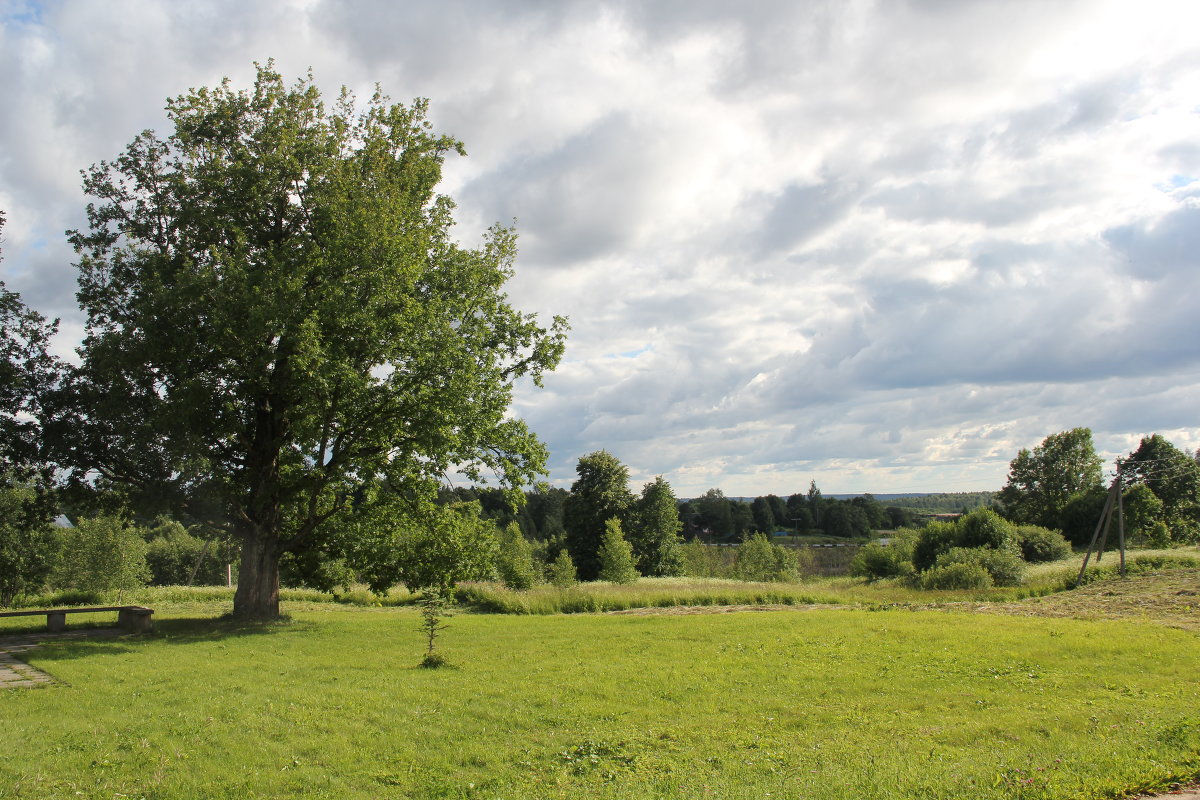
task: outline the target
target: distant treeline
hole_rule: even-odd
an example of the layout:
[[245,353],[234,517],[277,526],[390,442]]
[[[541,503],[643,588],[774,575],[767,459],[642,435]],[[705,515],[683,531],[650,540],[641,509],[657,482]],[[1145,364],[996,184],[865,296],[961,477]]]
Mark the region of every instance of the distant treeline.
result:
[[889,500],[887,504],[922,513],[966,513],[977,508],[994,506],[998,504],[996,500],[997,492],[989,491],[980,492],[963,492],[943,493],[915,496],[897,497]]
[[[719,541],[737,541],[754,532],[771,533],[782,531],[855,538],[868,536],[872,530],[893,529],[918,522],[917,515],[936,513],[957,513],[994,505],[995,492],[964,492],[923,495],[858,495],[823,496],[813,483],[807,493],[796,493],[785,498],[769,495],[752,498],[728,498],[719,489],[711,489],[702,496],[678,501],[683,537]],[[515,521],[529,540],[559,542],[564,533],[564,505],[570,494],[568,490],[543,486],[526,492],[524,505],[514,510],[501,490],[487,487],[460,487],[442,490],[442,502],[476,501],[481,505],[483,516],[493,520],[501,527]]]

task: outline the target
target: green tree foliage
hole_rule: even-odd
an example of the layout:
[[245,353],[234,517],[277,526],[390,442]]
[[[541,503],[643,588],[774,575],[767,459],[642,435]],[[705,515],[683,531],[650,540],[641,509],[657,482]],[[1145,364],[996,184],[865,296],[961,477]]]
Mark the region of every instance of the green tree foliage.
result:
[[988,588],[994,585],[992,577],[982,565],[973,561],[957,561],[931,568],[920,576],[920,584],[922,588],[932,590],[971,590]]
[[0,606],[10,606],[18,595],[37,592],[43,588],[58,559],[58,543],[53,527],[54,507],[47,492],[5,480],[0,486]]
[[628,537],[634,553],[637,569],[643,576],[665,576],[682,575],[684,566],[680,549],[682,542],[679,535],[682,525],[679,515],[678,502],[668,482],[659,476],[652,482],[644,485],[640,498],[636,501],[631,518]]
[[973,510],[980,507],[987,507],[993,504],[997,492],[975,492],[939,493],[917,496],[896,498],[890,501],[894,506],[907,510],[929,513],[950,513]]
[[1013,549],[1016,545],[1016,533],[1014,527],[1006,520],[990,509],[978,509],[958,519],[955,525],[957,532],[956,544],[961,547],[970,548],[984,547],[998,549]]
[[770,536],[775,532],[777,524],[774,512],[770,503],[766,497],[761,496],[754,499],[751,505],[751,510],[754,521],[755,529],[759,532]]
[[1160,527],[1167,527],[1163,521],[1163,503],[1146,483],[1138,483],[1125,490],[1122,497],[1122,511],[1125,521],[1126,535],[1131,541],[1159,546],[1169,543],[1161,541]]
[[1069,542],[1057,531],[1047,529],[1039,526],[1023,525],[1015,528],[1015,535],[1023,559],[1029,563],[1039,563],[1057,561],[1067,558],[1073,553]]
[[892,536],[886,545],[874,542],[865,545],[858,550],[849,566],[850,574],[855,577],[862,577],[872,580],[905,577],[914,574],[913,551],[920,533],[912,529],[900,529]]
[[772,542],[764,534],[756,533],[747,538],[737,549],[737,558],[735,570],[736,577],[745,581],[774,582],[787,582],[796,580],[798,573],[798,560],[795,552]]
[[774,523],[776,529],[791,527],[791,524],[785,501],[777,495],[771,494],[764,496],[772,515]]
[[698,523],[700,527],[710,530],[716,539],[727,539],[733,537],[735,531],[732,508],[729,500],[719,488],[711,488],[699,497],[694,499],[691,504],[698,517]]
[[424,591],[420,600],[421,620],[420,630],[426,638],[427,648],[424,656],[419,665],[424,668],[434,669],[446,666],[450,663],[436,648],[438,634],[448,626],[443,620],[450,615],[450,594],[442,589],[430,587]]
[[[31,479],[44,460],[40,443],[41,425],[46,397],[55,387],[62,368],[61,363],[49,353],[49,344],[57,329],[58,321],[48,321],[39,314],[25,307],[18,293],[10,292],[0,280],[0,472],[9,482],[24,483]],[[5,223],[5,215],[0,211],[0,233]]]
[[224,585],[226,578],[225,567],[232,555],[226,543],[205,539],[191,534],[182,524],[167,517],[160,517],[144,531],[147,538],[146,560],[150,571],[150,583],[154,585]]
[[825,503],[821,492],[814,481],[810,481],[810,486],[806,496],[806,506],[811,518],[813,527],[823,528]]
[[[93,471],[185,516],[228,529],[242,544],[235,615],[262,618],[278,616],[278,560],[283,553],[327,549],[354,516],[378,516],[359,498],[378,482],[416,508],[431,512],[440,477],[455,469],[473,478],[492,472],[507,488],[527,483],[545,470],[546,450],[524,423],[507,415],[514,381],[528,375],[536,383],[559,362],[566,322],[558,318],[547,328],[510,305],[502,288],[512,274],[516,247],[514,231],[495,225],[472,250],[451,238],[453,201],[435,192],[446,155],[464,152],[461,142],[431,133],[424,100],[405,108],[377,93],[360,112],[347,91],[327,109],[310,75],[289,88],[270,63],[259,68],[253,92],[235,92],[229,85],[195,90],[167,102],[174,131],[165,140],[150,131],[137,136],[120,157],[85,171],[89,227],[70,236],[79,259],[79,299],[88,321],[81,362],[63,405],[76,413],[55,438],[58,458],[81,475]],[[432,537],[455,527],[453,516],[435,515],[424,528]],[[418,584],[443,581],[416,565],[403,573]],[[415,533],[403,541],[440,545]]]
[[1197,540],[1200,536],[1200,464],[1186,452],[1177,448],[1158,433],[1141,440],[1137,449],[1123,462],[1122,475],[1126,482],[1148,486],[1162,504],[1162,519],[1172,532],[1174,540],[1184,542]]
[[90,592],[125,591],[144,586],[150,575],[146,560],[147,545],[140,531],[125,520],[115,516],[104,516],[88,519],[80,519],[74,528],[59,529],[61,558],[52,579],[54,587],[74,589]]
[[958,533],[955,523],[935,520],[922,528],[913,546],[912,557],[914,568],[919,572],[923,572],[933,567],[938,557],[958,545]]
[[557,556],[550,564],[547,569],[547,579],[553,585],[559,588],[568,588],[578,583],[577,571],[568,551],[564,549],[559,551]]
[[528,590],[536,584],[538,577],[533,558],[532,550],[519,525],[513,521],[500,530],[499,546],[496,562],[496,570],[501,581],[509,588],[517,590]]
[[280,578],[281,585],[291,588],[305,587],[332,594],[348,593],[354,584],[358,582],[358,576],[345,557],[329,555],[323,551],[310,549],[298,552],[284,553],[279,562]]
[[1005,516],[1017,523],[1038,525],[1050,528],[1058,527],[1063,509],[1073,495],[1101,487],[1101,460],[1095,452],[1090,428],[1077,428],[1049,436],[1032,451],[1023,448],[1010,464],[1008,479],[998,496],[1003,505]]
[[461,503],[450,506],[439,506],[427,501],[415,506],[391,498],[372,505],[373,514],[359,519],[357,529],[347,528],[343,533],[348,565],[365,578],[372,591],[382,594],[397,583],[402,583],[412,592],[431,590],[452,596],[456,584],[461,581],[486,580],[492,576],[495,565],[497,546],[497,531],[493,522],[482,517],[478,503]]
[[755,524],[751,504],[743,501],[730,499],[728,501],[730,512],[733,535],[735,539],[742,540],[755,528]]
[[1074,546],[1085,547],[1089,545],[1102,514],[1108,493],[1103,487],[1097,486],[1084,491],[1073,494],[1061,510],[1058,523],[1055,527],[1059,528],[1064,536]]
[[846,538],[864,538],[870,535],[872,528],[870,520],[867,513],[862,506],[849,502],[841,502],[834,500],[825,500],[822,521],[823,528],[828,535]]
[[599,549],[609,518],[626,522],[635,500],[628,487],[629,476],[627,467],[611,453],[601,450],[580,458],[576,466],[577,477],[564,504],[564,522],[568,550],[582,580],[595,580],[600,569]]
[[1020,584],[1025,572],[1025,564],[1016,550],[1010,548],[1002,549],[987,547],[954,547],[938,556],[933,569],[944,568],[958,564],[975,564],[980,566],[988,573],[992,585],[1001,586],[1014,586]]
[[598,556],[600,564],[598,580],[621,584],[634,583],[638,578],[638,572],[635,565],[633,551],[629,542],[625,539],[619,519],[613,518],[606,521],[604,534],[599,549]]
[[803,494],[797,493],[789,496],[786,501],[787,521],[787,526],[798,533],[800,533],[813,527],[813,518],[808,506],[808,497]]

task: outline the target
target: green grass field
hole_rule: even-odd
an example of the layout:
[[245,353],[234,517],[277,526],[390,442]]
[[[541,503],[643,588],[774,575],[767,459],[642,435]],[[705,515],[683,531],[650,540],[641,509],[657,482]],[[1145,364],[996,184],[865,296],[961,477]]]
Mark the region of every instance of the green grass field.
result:
[[[162,591],[153,636],[62,642],[31,652],[28,660],[60,681],[51,688],[0,692],[0,797],[7,798],[644,798],[1114,798],[1200,776],[1200,634],[1160,619],[1080,619],[953,611],[850,607],[718,614],[456,615],[439,642],[454,668],[418,669],[423,647],[415,608],[353,606],[296,598],[284,604],[291,621],[252,628],[213,618],[229,609],[224,598]],[[1200,572],[1183,569],[1152,591],[1175,598],[1186,620],[1192,598],[1171,588],[1200,582]],[[1152,576],[1089,587],[1094,601],[1148,583]]]

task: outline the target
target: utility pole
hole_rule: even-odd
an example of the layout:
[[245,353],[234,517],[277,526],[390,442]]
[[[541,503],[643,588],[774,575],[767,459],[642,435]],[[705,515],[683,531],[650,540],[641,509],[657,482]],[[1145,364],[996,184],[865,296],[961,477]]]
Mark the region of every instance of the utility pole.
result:
[[1126,573],[1125,562],[1125,546],[1122,481],[1123,460],[1117,459],[1117,472],[1114,478],[1103,509],[1075,583],[1075,589],[1081,584],[1093,550],[1096,546],[1098,538],[1100,542],[1096,560],[1100,561],[1105,548],[1115,506],[1118,523],[1118,540],[1120,555],[1119,573],[1124,578]]

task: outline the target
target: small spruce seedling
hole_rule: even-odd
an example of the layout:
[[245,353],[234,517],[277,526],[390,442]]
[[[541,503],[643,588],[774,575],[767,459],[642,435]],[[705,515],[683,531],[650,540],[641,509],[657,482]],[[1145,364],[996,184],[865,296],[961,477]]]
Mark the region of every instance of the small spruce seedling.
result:
[[436,639],[439,632],[448,626],[442,621],[451,615],[449,608],[449,592],[441,588],[429,588],[423,594],[420,602],[422,618],[420,629],[425,633],[427,640],[427,651],[421,663],[422,667],[432,669],[447,666],[449,662],[436,648]]

